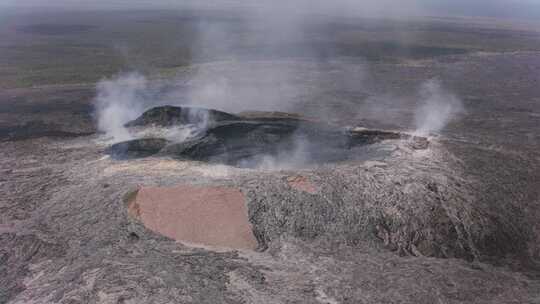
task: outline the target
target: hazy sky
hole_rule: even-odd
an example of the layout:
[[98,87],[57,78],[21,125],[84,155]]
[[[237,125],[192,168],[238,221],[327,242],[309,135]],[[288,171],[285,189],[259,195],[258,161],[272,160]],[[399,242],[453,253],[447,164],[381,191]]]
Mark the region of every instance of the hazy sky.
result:
[[108,8],[123,9],[138,8],[149,9],[154,8],[179,7],[189,5],[220,8],[236,6],[253,7],[267,6],[275,8],[281,6],[290,9],[326,12],[332,13],[337,12],[357,13],[363,15],[428,15],[455,15],[478,16],[496,16],[520,18],[540,18],[540,0],[250,0],[110,0],[0,0],[0,7],[32,7],[36,9],[40,7],[76,9]]

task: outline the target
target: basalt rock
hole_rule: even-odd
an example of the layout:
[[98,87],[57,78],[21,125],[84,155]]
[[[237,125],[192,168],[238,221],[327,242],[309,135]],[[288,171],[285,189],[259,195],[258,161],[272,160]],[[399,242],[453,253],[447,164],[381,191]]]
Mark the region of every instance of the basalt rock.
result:
[[165,139],[155,138],[144,138],[142,139],[138,139],[117,143],[113,145],[106,150],[106,153],[117,159],[122,159],[141,158],[151,156],[160,152],[169,142],[169,141]]
[[414,136],[410,139],[412,139],[410,143],[410,147],[415,150],[424,150],[428,148],[429,146],[429,141],[427,138],[418,136]]
[[234,115],[216,110],[200,108],[190,107],[162,106],[153,108],[145,112],[138,118],[126,124],[126,127],[147,126],[151,125],[165,127],[188,124],[199,124],[209,122],[215,122],[227,120],[230,121],[240,119]]

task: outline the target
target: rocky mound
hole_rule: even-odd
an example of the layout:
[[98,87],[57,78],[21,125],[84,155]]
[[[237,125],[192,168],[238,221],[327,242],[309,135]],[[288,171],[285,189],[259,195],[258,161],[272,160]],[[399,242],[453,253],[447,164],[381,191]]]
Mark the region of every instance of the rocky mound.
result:
[[[479,206],[470,203],[474,191],[465,185],[457,166],[447,152],[434,144],[428,156],[414,155],[414,149],[426,149],[429,144],[427,139],[397,132],[357,128],[342,128],[284,113],[253,112],[247,115],[217,114],[198,113],[203,116],[215,116],[216,120],[207,120],[195,135],[179,143],[157,138],[142,138],[113,145],[108,152],[118,158],[146,157],[152,155],[162,155],[185,159],[222,163],[244,167],[253,167],[269,156],[288,159],[298,157],[307,162],[328,164],[345,160],[366,160],[362,162],[333,164],[330,169],[314,168],[308,173],[283,176],[264,175],[257,179],[257,187],[240,187],[246,196],[246,203],[249,208],[249,217],[259,247],[263,248],[286,236],[307,240],[317,239],[351,245],[367,242],[374,242],[394,251],[404,254],[471,259],[481,256],[502,256],[522,246],[521,237],[513,237],[521,233]],[[180,126],[187,124],[181,115],[192,110],[187,108],[162,107],[149,110],[128,126],[143,125]],[[174,222],[171,218],[164,234],[176,239],[198,239],[183,233],[171,231]],[[179,205],[193,193],[188,192],[175,196]],[[199,197],[193,204],[203,206],[211,199]],[[155,190],[155,197],[167,196],[168,191]],[[159,212],[174,214],[168,207]],[[216,244],[210,240],[198,240],[203,243]],[[150,225],[151,229],[158,231],[157,227]],[[160,203],[154,202],[155,209]]]
[[215,122],[227,120],[228,121],[240,119],[239,118],[231,114],[215,110],[209,109],[190,107],[162,106],[153,108],[145,112],[138,118],[126,124],[127,127],[144,126],[152,125],[165,127],[174,125],[195,124],[203,124],[207,122]]
[[133,140],[119,143],[116,144],[107,149],[107,153],[116,158],[122,158],[126,159],[147,157],[155,154],[161,151],[169,142],[169,141],[165,139],[155,138],[145,138],[141,139]]

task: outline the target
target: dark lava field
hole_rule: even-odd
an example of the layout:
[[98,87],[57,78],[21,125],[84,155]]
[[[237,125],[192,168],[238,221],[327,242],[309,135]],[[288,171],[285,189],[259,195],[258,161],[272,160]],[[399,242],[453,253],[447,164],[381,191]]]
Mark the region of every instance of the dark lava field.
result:
[[320,16],[306,24],[266,27],[232,13],[212,11],[27,12],[0,12],[0,133],[0,303],[341,303],[540,303],[540,26],[485,18],[422,18],[416,21],[335,19]]

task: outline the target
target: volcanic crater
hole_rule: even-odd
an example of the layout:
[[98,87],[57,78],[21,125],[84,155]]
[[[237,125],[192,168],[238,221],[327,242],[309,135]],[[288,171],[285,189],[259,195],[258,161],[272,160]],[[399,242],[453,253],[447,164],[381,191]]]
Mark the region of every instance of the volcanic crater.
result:
[[128,129],[140,130],[146,128],[182,128],[190,130],[191,136],[178,140],[153,136],[146,136],[114,144],[106,152],[116,159],[126,159],[153,156],[168,156],[176,158],[225,164],[240,167],[255,168],[271,164],[280,168],[284,167],[295,168],[342,161],[376,159],[388,154],[392,149],[392,145],[384,145],[384,141],[405,141],[414,149],[427,149],[429,144],[427,138],[397,132],[359,128],[348,128],[330,125],[323,122],[288,113],[272,112],[245,112],[238,114],[231,114],[211,109],[189,107],[161,106],[146,111],[141,116],[125,125]]
[[[282,183],[295,192],[316,196],[322,194],[322,186],[309,178],[309,173],[321,165],[351,161],[374,163],[392,154],[400,143],[411,150],[425,150],[430,146],[427,138],[397,132],[335,126],[294,114],[278,112],[247,112],[233,114],[211,109],[171,106],[160,106],[148,110],[136,119],[124,125],[133,134],[147,134],[138,138],[114,144],[105,150],[116,160],[131,160],[151,157],[165,157],[181,160],[207,162],[211,164],[222,164],[238,168],[263,169],[277,172],[281,170],[307,170],[305,174],[291,174],[283,177]],[[269,235],[253,225],[259,218],[248,211],[249,200],[239,188],[212,184],[200,185],[181,184],[168,187],[153,187],[141,186],[127,202],[129,212],[133,218],[141,222],[149,229],[176,240],[191,244],[253,250],[265,248],[271,240]],[[160,134],[171,134],[162,130],[181,128],[189,131],[190,136],[183,138],[159,137]],[[155,130],[150,136],[144,130]]]

